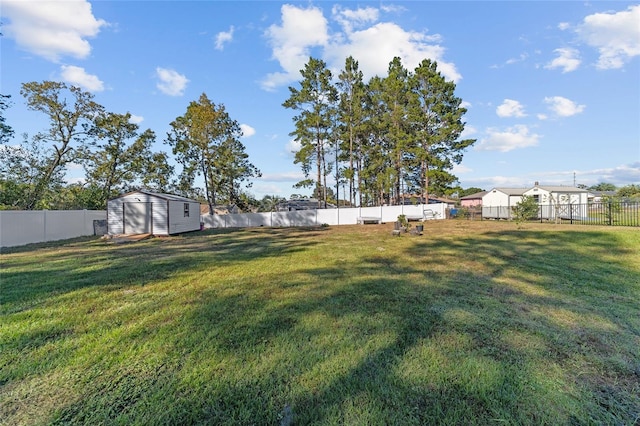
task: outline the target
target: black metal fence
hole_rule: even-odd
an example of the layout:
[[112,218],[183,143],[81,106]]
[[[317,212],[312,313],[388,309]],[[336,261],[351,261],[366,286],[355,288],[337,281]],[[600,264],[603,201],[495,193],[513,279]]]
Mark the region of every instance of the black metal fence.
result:
[[[559,223],[566,223],[588,225],[629,226],[640,226],[640,202],[618,201],[583,204],[568,204],[540,205],[535,220],[543,221],[551,221]],[[505,206],[482,206],[482,219],[512,219],[513,215],[512,208]]]

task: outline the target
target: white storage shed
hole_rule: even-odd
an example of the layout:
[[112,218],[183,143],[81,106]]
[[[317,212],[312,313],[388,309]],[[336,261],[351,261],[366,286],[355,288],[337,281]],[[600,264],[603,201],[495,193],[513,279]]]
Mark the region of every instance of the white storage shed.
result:
[[527,190],[527,188],[494,188],[482,196],[482,218],[511,219],[511,208],[521,201],[523,195]]
[[107,223],[109,235],[136,234],[168,235],[200,230],[200,205],[198,201],[175,195],[140,190],[128,193],[107,202]]

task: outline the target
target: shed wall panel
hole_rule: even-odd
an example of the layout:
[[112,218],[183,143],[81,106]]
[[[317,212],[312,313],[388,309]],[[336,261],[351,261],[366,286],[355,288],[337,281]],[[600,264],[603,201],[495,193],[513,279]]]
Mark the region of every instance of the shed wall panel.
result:
[[[181,201],[169,201],[168,205],[169,207],[168,217],[169,221],[169,227],[166,233],[173,234],[195,231],[200,229],[200,204],[198,203],[185,202]],[[184,205],[189,204],[189,216],[185,216],[185,210]]]

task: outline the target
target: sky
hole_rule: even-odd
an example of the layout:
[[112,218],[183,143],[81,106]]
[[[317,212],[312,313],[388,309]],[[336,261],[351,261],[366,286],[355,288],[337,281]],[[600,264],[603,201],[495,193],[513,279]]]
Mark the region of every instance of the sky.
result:
[[[34,134],[47,128],[46,116],[27,110],[19,90],[23,82],[57,80],[86,89],[110,112],[130,114],[141,130],[152,129],[158,137],[153,150],[171,152],[164,141],[171,122],[204,92],[215,104],[223,104],[231,117],[240,123],[249,160],[263,172],[248,191],[258,199],[266,195],[288,196],[309,191],[292,187],[305,176],[293,161],[296,142],[291,137],[295,112],[281,106],[289,96],[289,87],[299,87],[300,73],[310,56],[324,60],[336,78],[349,55],[357,59],[367,81],[374,75],[385,76],[389,62],[397,55],[409,71],[425,58],[435,60],[443,77],[456,83],[456,93],[466,108],[464,137],[478,140],[465,151],[462,163],[453,170],[463,188],[530,187],[537,181],[542,185],[640,184],[640,3],[611,1],[321,1],[290,2],[268,1],[25,1],[3,0],[0,4],[1,26],[0,49],[0,93],[11,96],[12,105],[3,115],[15,131],[17,144],[23,133]],[[83,179],[80,164],[67,169],[69,182]]]

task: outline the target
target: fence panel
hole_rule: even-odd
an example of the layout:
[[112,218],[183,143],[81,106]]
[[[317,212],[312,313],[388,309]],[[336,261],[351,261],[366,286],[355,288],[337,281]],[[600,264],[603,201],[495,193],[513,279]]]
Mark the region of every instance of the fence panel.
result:
[[106,220],[106,211],[77,210],[73,211],[40,210],[42,211],[0,211],[0,247],[11,247],[34,243],[45,242],[90,235],[94,235],[93,220]]
[[[640,202],[616,201],[611,202],[583,204],[566,204],[540,205],[538,212],[537,219],[541,221],[553,221],[572,224],[593,225],[622,226],[640,226]],[[503,206],[482,206],[482,219],[511,219],[509,207]]]

